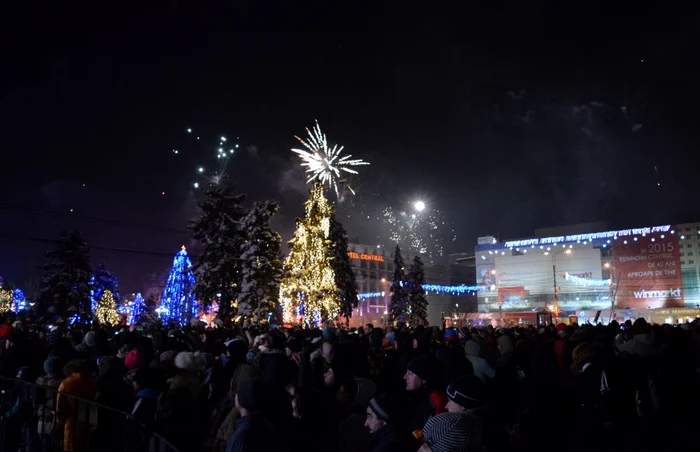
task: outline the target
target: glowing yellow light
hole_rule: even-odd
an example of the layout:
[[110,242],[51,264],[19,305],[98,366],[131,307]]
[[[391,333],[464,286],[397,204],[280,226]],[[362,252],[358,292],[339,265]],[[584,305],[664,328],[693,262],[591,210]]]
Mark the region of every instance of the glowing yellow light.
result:
[[[317,183],[310,191],[310,197],[305,206],[305,217],[298,222],[295,235],[291,242],[292,248],[284,264],[285,276],[280,285],[280,297],[283,309],[283,319],[285,323],[302,323],[306,318],[316,323],[337,317],[339,310],[339,297],[335,281],[335,275],[332,265],[332,259],[328,252],[329,244],[330,220],[333,214],[333,209],[323,194],[323,186]],[[302,317],[301,312],[302,305],[304,313]]]
[[0,313],[4,313],[10,310],[12,306],[14,299],[14,294],[12,290],[2,289],[0,292]]
[[97,304],[95,311],[95,316],[100,323],[105,324],[117,325],[121,322],[121,317],[117,311],[114,299],[111,291],[105,290]]

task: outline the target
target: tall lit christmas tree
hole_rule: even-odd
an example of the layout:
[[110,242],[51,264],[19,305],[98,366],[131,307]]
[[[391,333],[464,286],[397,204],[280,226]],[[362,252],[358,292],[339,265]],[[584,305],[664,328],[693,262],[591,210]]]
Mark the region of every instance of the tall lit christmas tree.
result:
[[197,306],[194,292],[195,278],[192,268],[192,264],[184,245],[182,248],[175,256],[172,268],[167,280],[166,285],[161,297],[161,308],[160,306],[161,317],[164,322],[170,322],[180,325],[184,325],[188,323],[191,318],[196,317],[197,313]]
[[139,322],[146,309],[146,305],[141,293],[137,293],[130,310],[129,322],[130,326]]
[[333,214],[333,209],[324,196],[322,184],[315,184],[310,191],[310,198],[305,204],[305,217],[298,220],[294,237],[290,242],[291,250],[284,263],[284,277],[281,283],[280,294],[283,311],[283,320],[288,323],[302,323],[317,324],[323,321],[335,318],[339,313],[339,293],[336,285],[329,240],[330,224]]
[[100,298],[97,303],[95,310],[95,318],[102,324],[118,325],[121,321],[121,317],[117,310],[116,304],[112,292],[109,290],[104,290]]

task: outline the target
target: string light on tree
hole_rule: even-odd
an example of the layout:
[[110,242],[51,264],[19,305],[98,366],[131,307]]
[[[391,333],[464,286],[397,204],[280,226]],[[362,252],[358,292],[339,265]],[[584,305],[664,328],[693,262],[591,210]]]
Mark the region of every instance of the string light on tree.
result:
[[15,289],[13,292],[13,306],[12,310],[16,313],[21,311],[27,309],[26,297],[21,289]]
[[132,325],[138,322],[146,310],[145,301],[143,298],[141,293],[137,293],[130,310],[129,324]]
[[0,289],[0,313],[4,313],[10,311],[13,306],[13,302],[14,294],[12,290],[8,289]]
[[184,244],[181,249],[174,257],[172,268],[168,277],[165,288],[161,297],[161,309],[159,311],[164,322],[172,322],[178,325],[185,325],[191,318],[196,317],[198,310],[193,289],[195,284],[195,278],[192,268],[192,264],[189,258]]
[[336,318],[339,313],[339,295],[335,280],[335,275],[329,250],[330,223],[333,216],[333,209],[324,195],[322,184],[316,183],[310,191],[310,198],[305,204],[305,217],[298,221],[294,237],[290,242],[291,250],[284,263],[285,276],[281,282],[280,291],[283,314],[283,320],[287,323],[302,323],[317,324],[325,320]]
[[121,317],[117,310],[114,298],[110,290],[104,290],[99,300],[95,309],[95,318],[102,324],[116,325],[120,323]]

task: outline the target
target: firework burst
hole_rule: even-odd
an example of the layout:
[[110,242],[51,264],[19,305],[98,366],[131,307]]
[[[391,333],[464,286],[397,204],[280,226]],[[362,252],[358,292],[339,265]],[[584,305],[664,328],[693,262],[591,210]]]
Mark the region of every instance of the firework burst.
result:
[[440,210],[427,207],[424,202],[414,204],[414,211],[396,210],[391,207],[384,208],[382,215],[384,223],[388,231],[388,238],[403,248],[413,252],[425,255],[432,261],[444,255],[445,242],[457,240],[455,233]]
[[297,136],[294,137],[307,149],[291,149],[298,155],[302,161],[301,165],[308,175],[307,183],[317,181],[334,189],[336,196],[340,199],[338,184],[345,185],[351,193],[355,194],[353,189],[343,177],[344,173],[351,174],[359,174],[353,167],[370,164],[360,159],[352,159],[352,155],[341,155],[344,147],[336,145],[329,148],[326,135],[320,130],[320,126],[317,121],[312,130],[306,129],[309,138],[303,139]]
[[[219,185],[223,179],[227,176],[227,168],[229,160],[233,157],[236,150],[239,146],[238,144],[231,144],[225,136],[220,136],[218,140],[218,145],[213,146],[204,142],[201,137],[196,135],[190,127],[186,129],[187,134],[193,136],[200,146],[206,150],[214,148],[216,157],[216,161],[208,167],[202,165],[198,165],[195,170],[197,178],[192,184],[193,189],[197,189],[215,186]],[[172,150],[175,155],[179,154],[180,150]]]

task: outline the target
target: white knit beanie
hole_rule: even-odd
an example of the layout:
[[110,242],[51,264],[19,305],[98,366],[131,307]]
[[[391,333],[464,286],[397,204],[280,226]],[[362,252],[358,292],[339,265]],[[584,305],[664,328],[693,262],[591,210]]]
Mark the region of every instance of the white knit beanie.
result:
[[200,366],[200,362],[198,358],[194,353],[190,352],[181,352],[176,355],[174,362],[176,368],[186,371],[195,373],[199,372]]

